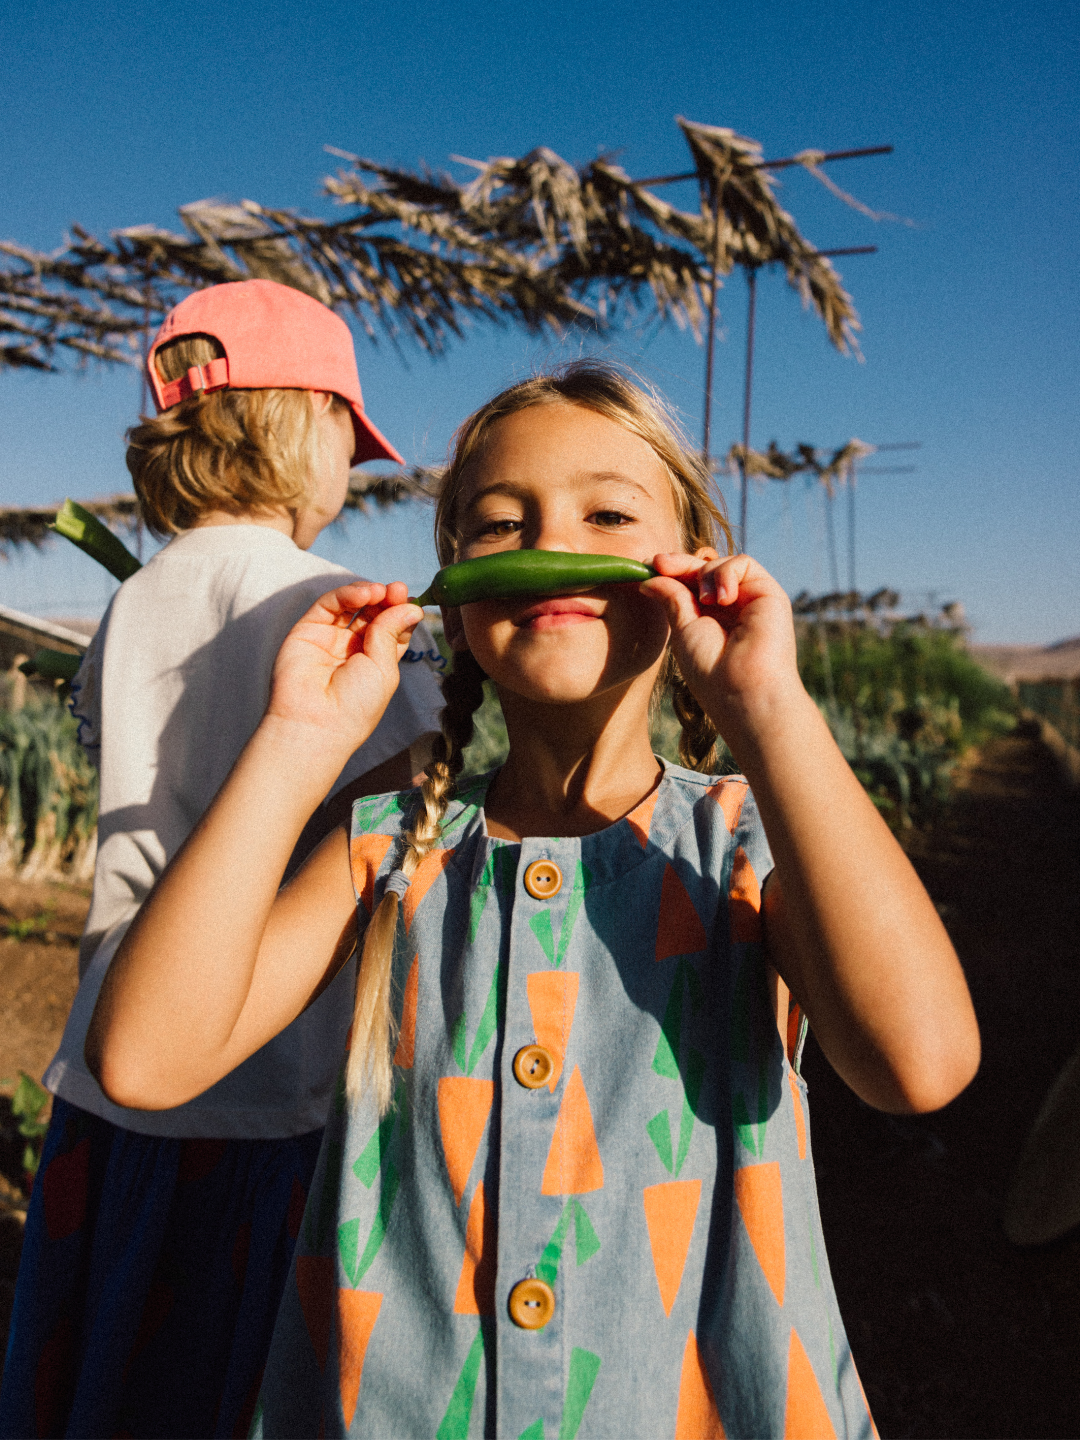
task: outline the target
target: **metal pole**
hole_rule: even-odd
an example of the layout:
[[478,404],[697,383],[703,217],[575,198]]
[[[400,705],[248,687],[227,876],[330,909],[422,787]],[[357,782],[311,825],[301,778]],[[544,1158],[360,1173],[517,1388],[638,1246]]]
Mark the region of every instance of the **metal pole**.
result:
[[[152,296],[150,283],[149,262],[144,269],[144,282],[143,297],[144,305],[141,347],[142,354],[140,399],[139,412],[140,422],[147,409],[149,397],[149,385],[147,367],[150,345],[150,323]],[[144,547],[144,526],[141,508],[136,509],[136,557],[142,562]]]
[[833,495],[827,486],[825,489],[827,532],[831,579],[834,593],[839,592],[840,587],[836,547],[833,508]]
[[857,590],[856,577],[856,533],[855,524],[856,520],[855,499],[856,475],[856,466],[853,461],[849,469],[848,477],[849,494],[848,498],[849,560],[849,590],[853,592]]
[[745,457],[749,449],[751,424],[752,383],[756,306],[756,267],[752,266],[746,270],[749,290],[747,340],[744,389],[743,432],[743,456],[740,460],[740,515],[739,538],[740,549],[745,552],[747,547],[748,480]]
[[[821,163],[837,160],[892,153],[892,145],[826,153],[822,156]],[[629,182],[641,186],[674,183],[699,178],[699,171],[694,171],[673,174],[647,177]],[[749,168],[779,169],[802,163],[794,157],[784,158],[757,162]]]
[[710,284],[710,295],[707,333],[703,436],[703,455],[706,465],[710,467],[711,418],[713,383],[715,326],[717,303],[717,279],[719,264],[720,234],[719,220],[720,212],[720,186],[716,185],[713,209],[714,235]]

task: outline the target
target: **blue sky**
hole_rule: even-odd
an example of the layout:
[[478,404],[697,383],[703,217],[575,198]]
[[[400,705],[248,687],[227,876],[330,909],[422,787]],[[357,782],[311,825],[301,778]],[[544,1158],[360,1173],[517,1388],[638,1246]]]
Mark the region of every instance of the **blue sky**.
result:
[[[921,441],[913,474],[864,476],[857,495],[857,580],[862,589],[891,584],[914,606],[960,598],[981,641],[1048,642],[1080,632],[1077,418],[1078,45],[1080,22],[1070,3],[768,0],[689,0],[677,7],[608,0],[579,3],[296,3],[189,0],[183,5],[2,2],[0,9],[3,145],[0,161],[0,236],[52,250],[73,220],[99,232],[146,221],[177,227],[176,206],[211,195],[331,212],[318,183],[337,163],[321,150],[328,143],[395,164],[444,166],[453,152],[481,158],[547,145],[574,162],[614,149],[631,175],[687,169],[676,113],[760,139],[768,156],[893,143],[894,155],[833,165],[830,175],[874,208],[913,218],[915,227],[870,221],[840,204],[804,172],[785,171],[781,200],[820,247],[878,244],[878,254],[838,262],[862,318],[864,364],[837,355],[778,273],[761,277],[752,444]],[[664,389],[699,435],[704,353],[685,332],[648,328],[546,343],[479,325],[441,361],[357,340],[367,408],[410,459],[439,460],[455,423],[497,388],[539,364],[595,349],[636,366]],[[138,377],[94,368],[81,375],[1,377],[0,500],[27,503],[127,489],[122,437],[138,406]],[[821,498],[800,482],[751,492],[749,547],[791,591],[830,588]],[[433,567],[427,513],[402,510],[351,523],[320,541],[322,551],[366,573],[425,583]],[[94,614],[110,589],[93,564],[57,550],[0,564],[0,602],[40,613]],[[746,283],[735,273],[722,293],[713,446],[722,452],[740,434]],[[667,192],[685,206],[697,203],[692,185]]]

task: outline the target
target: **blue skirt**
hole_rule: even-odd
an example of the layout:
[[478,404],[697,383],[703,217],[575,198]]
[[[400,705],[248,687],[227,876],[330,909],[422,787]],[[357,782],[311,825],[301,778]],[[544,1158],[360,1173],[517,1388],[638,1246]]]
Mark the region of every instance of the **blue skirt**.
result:
[[132,1133],[56,1098],[30,1203],[0,1396],[0,1437],[246,1437],[323,1132],[276,1140],[169,1139]]

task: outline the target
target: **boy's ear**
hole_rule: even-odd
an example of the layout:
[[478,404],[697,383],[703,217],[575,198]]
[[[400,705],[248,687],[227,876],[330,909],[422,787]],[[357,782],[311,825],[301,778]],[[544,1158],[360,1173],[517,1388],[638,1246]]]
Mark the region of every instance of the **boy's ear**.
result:
[[463,652],[468,650],[468,645],[465,634],[459,607],[440,606],[443,621],[444,631],[447,642],[454,652]]

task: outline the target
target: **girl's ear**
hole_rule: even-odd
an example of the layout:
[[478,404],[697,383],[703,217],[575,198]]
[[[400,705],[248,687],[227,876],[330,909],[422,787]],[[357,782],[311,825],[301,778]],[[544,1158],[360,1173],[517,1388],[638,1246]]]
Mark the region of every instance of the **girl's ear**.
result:
[[444,632],[447,642],[454,652],[463,652],[469,650],[462,621],[460,607],[441,606],[441,611],[443,619]]
[[319,416],[327,412],[332,408],[335,397],[332,392],[314,390],[308,392],[311,397],[311,402],[315,415]]

